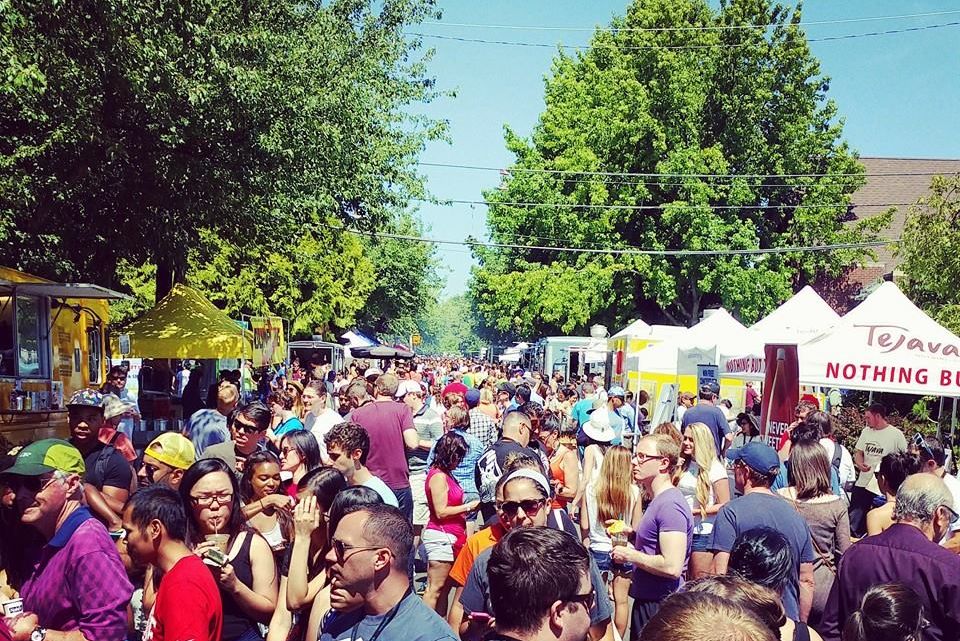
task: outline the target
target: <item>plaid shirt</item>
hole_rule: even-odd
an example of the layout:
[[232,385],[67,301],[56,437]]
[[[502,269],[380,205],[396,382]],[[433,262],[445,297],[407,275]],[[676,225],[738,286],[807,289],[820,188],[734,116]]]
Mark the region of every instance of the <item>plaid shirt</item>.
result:
[[498,439],[499,427],[496,421],[483,412],[479,408],[475,408],[469,411],[470,425],[465,431],[478,439],[485,449]]
[[31,575],[21,588],[25,611],[36,613],[42,627],[60,631],[80,631],[88,639],[98,641],[124,641],[127,637],[127,608],[133,591],[114,543],[103,525],[92,516],[87,508],[81,507],[69,515],[43,549]]

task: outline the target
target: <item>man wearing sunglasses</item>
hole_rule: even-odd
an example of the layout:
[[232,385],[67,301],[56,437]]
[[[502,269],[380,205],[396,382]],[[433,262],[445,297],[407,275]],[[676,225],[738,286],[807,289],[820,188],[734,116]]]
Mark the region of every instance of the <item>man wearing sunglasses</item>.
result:
[[184,436],[175,432],[166,432],[161,434],[150,443],[144,451],[142,465],[138,473],[138,485],[142,488],[157,484],[162,484],[175,490],[179,489],[180,482],[185,472],[195,461],[194,449],[192,443]]
[[880,583],[896,582],[910,588],[919,596],[924,615],[929,622],[922,638],[940,641],[957,641],[960,637],[960,591],[956,588],[960,573],[960,556],[937,544],[960,519],[953,506],[953,496],[943,481],[932,474],[918,473],[908,477],[897,491],[893,525],[878,535],[870,536],[855,543],[843,554],[824,612],[822,624],[818,629],[825,641],[839,641],[844,625],[852,613],[859,608],[862,598],[869,588]]
[[382,504],[374,504],[345,515],[338,523],[331,537],[331,548],[326,557],[333,589],[346,591],[362,598],[363,606],[347,612],[329,611],[324,619],[319,641],[342,641],[362,639],[366,641],[456,641],[448,625],[412,591],[407,572],[413,541],[413,531],[410,522],[398,508]]
[[580,641],[586,638],[590,628],[590,612],[597,597],[590,579],[590,554],[576,539],[563,532],[549,528],[534,527],[512,530],[492,550],[488,567],[492,613],[495,630],[487,639],[494,641],[508,640],[523,641]]
[[21,521],[37,530],[46,542],[40,553],[33,571],[21,588],[25,614],[10,622],[14,641],[80,641],[121,641],[127,637],[127,606],[133,591],[114,543],[105,528],[83,504],[85,464],[80,452],[68,442],[58,439],[45,439],[30,444],[19,452],[13,466],[0,473],[15,493],[15,508],[21,515]]
[[[911,450],[918,455],[922,465],[921,471],[931,474],[943,480],[953,497],[952,507],[955,512],[960,513],[960,480],[946,471],[946,453],[940,440],[933,436],[924,436],[916,434],[911,445]],[[948,529],[939,543],[955,552],[960,551],[960,521],[955,521]]]
[[266,448],[265,443],[266,433],[270,425],[271,417],[271,412],[263,403],[256,401],[234,409],[231,413],[228,422],[231,436],[231,440],[207,447],[199,457],[200,459],[217,458],[221,459],[238,474],[242,474],[244,462],[251,455]]

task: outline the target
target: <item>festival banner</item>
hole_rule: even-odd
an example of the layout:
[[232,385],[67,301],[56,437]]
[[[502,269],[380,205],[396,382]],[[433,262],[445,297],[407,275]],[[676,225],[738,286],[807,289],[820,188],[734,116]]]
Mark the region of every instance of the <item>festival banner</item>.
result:
[[766,344],[765,349],[766,370],[762,393],[761,414],[761,435],[765,442],[775,448],[782,434],[795,419],[795,409],[799,401],[800,392],[799,379],[799,362],[796,344]]
[[250,328],[253,334],[253,351],[252,360],[255,367],[265,366],[282,361],[285,356],[285,344],[283,326],[283,320],[279,317],[250,317]]

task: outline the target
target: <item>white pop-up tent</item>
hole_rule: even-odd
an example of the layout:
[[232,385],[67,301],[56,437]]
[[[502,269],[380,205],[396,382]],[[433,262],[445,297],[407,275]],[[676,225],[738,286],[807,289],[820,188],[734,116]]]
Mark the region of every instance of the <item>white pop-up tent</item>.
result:
[[805,286],[770,314],[750,327],[758,340],[754,342],[753,349],[743,350],[748,344],[734,345],[732,350],[723,350],[718,356],[718,363],[721,374],[744,379],[762,380],[765,372],[764,347],[765,343],[784,343],[803,344],[829,330],[839,322],[840,317],[820,296],[811,286]]
[[893,282],[885,282],[855,308],[845,315],[835,327],[799,347],[800,381],[805,384],[874,391],[955,397],[960,396],[960,338],[929,317],[906,297]]

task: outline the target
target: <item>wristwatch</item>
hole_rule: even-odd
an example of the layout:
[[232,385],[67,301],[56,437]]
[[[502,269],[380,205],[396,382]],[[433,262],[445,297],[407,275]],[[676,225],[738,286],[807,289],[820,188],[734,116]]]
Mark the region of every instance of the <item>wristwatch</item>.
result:
[[47,630],[45,628],[37,626],[32,632],[30,636],[30,641],[44,641],[46,637]]

